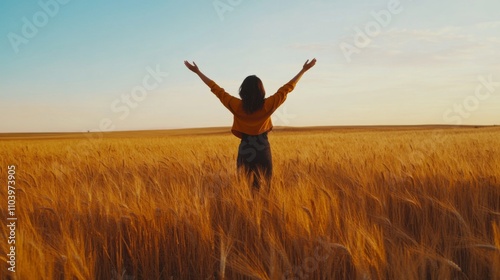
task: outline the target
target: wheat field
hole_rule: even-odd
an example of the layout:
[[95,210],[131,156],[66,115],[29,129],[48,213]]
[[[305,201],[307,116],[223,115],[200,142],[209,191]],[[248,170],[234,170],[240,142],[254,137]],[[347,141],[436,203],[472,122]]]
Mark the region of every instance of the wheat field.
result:
[[[16,273],[7,271],[8,227],[2,226],[0,279],[370,279],[500,279],[500,128],[486,128],[343,129],[277,130],[269,135],[273,154],[274,173],[270,190],[252,191],[247,181],[237,176],[235,162],[239,140],[227,132],[219,133],[165,135],[153,132],[140,134],[124,133],[88,138],[86,134],[68,136],[0,138],[0,165],[2,185],[7,181],[7,166],[16,165],[16,214],[18,218],[16,233]],[[7,220],[7,188],[1,187],[1,221]]]

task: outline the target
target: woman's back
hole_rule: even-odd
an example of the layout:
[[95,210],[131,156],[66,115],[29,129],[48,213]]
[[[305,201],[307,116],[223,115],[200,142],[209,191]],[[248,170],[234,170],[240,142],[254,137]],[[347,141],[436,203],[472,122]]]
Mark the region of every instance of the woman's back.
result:
[[233,115],[233,125],[231,130],[233,134],[239,138],[242,138],[242,134],[257,135],[270,131],[273,127],[271,116],[282,103],[286,100],[287,94],[293,90],[295,86],[295,82],[290,82],[281,87],[275,94],[265,99],[262,108],[252,113],[249,113],[245,111],[242,100],[230,95],[222,88],[218,86],[215,82],[211,81],[208,85],[213,93],[219,98],[222,103]]

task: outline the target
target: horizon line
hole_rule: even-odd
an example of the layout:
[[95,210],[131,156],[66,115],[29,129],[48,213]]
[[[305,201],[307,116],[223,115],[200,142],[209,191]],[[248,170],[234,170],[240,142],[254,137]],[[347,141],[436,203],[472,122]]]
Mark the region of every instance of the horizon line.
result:
[[[493,127],[500,126],[500,124],[491,124],[487,125],[483,124],[463,124],[459,125],[451,124],[434,124],[391,124],[369,125],[323,125],[301,126],[274,126],[272,130],[279,129],[285,129],[289,128],[294,129],[311,129],[318,128],[316,129],[335,128],[380,128],[409,127],[407,128],[416,127],[425,127],[462,128]],[[165,128],[143,129],[120,130],[112,131],[99,131],[101,130],[93,131],[88,130],[86,131],[33,131],[11,132],[0,132],[0,138],[2,135],[15,134],[94,134],[101,133],[106,134],[115,133],[138,132],[167,131],[199,130],[227,129],[230,133],[232,126],[214,126],[212,127],[196,127],[174,128]]]

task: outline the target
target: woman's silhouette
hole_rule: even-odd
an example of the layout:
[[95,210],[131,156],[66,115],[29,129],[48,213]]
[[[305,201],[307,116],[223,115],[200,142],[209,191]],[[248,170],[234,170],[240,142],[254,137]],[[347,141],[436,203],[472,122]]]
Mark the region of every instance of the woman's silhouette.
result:
[[187,68],[198,75],[201,79],[220,100],[225,107],[233,114],[234,118],[233,125],[231,130],[234,135],[242,140],[238,148],[237,164],[238,170],[244,171],[246,175],[253,177],[253,187],[259,189],[261,185],[261,181],[265,181],[269,187],[272,174],[272,159],[270,147],[268,140],[267,134],[273,127],[271,119],[272,114],[286,99],[288,93],[291,92],[304,73],[315,65],[316,59],[311,61],[307,60],[298,74],[282,87],[272,96],[265,98],[265,92],[264,87],[260,79],[256,75],[249,76],[244,80],[240,87],[239,94],[241,99],[236,98],[228,94],[224,89],[219,87],[216,83],[203,74],[195,63],[191,64],[187,61],[184,62]]

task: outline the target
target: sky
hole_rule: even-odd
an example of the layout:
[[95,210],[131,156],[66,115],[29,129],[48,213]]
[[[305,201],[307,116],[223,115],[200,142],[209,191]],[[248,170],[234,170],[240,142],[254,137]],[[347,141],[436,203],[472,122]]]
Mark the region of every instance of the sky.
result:
[[333,0],[214,0],[192,1],[178,0],[148,1],[47,0],[33,1],[4,0],[0,5],[0,132],[68,132],[136,130],[231,126],[233,117],[201,80],[183,65],[184,60],[195,61],[202,71],[232,95],[238,97],[238,89],[246,75],[257,75],[262,79],[268,97],[298,73],[307,59],[317,58],[317,65],[304,75],[286,101],[273,115],[274,126],[457,124],[484,125],[500,124],[500,0],[400,0],[343,1]]

